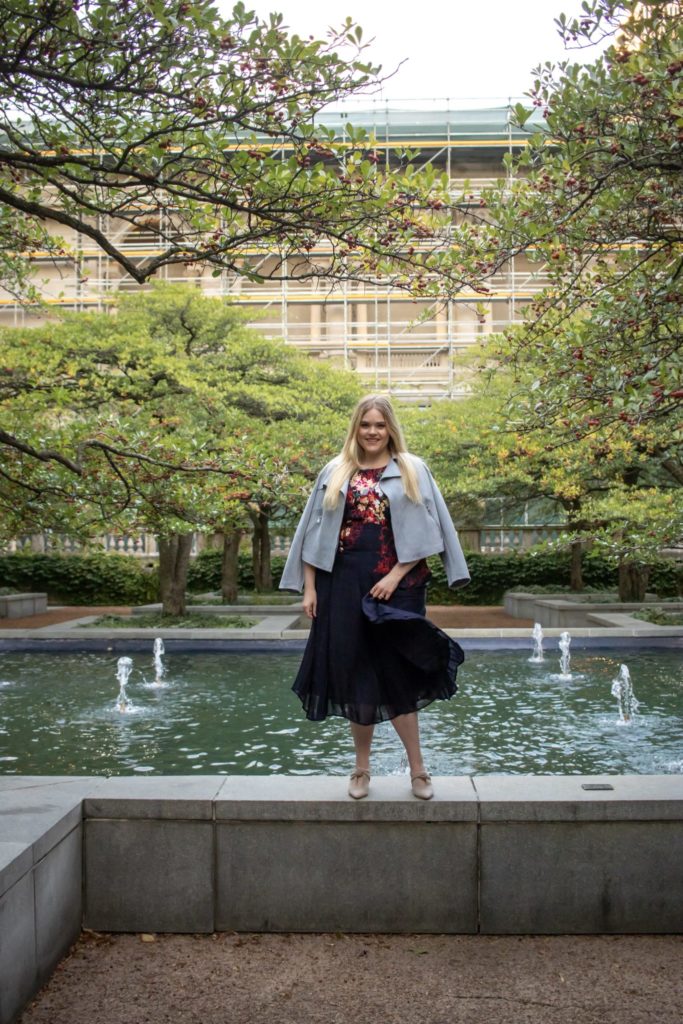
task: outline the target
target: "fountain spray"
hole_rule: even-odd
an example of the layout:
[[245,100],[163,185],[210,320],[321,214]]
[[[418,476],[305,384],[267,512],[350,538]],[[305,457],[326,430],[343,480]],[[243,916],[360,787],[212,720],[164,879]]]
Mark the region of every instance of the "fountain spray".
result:
[[132,703],[128,697],[126,691],[126,687],[132,668],[132,660],[127,657],[120,657],[117,662],[117,670],[116,677],[120,686],[119,694],[115,706],[120,712],[128,712],[132,707]]
[[636,713],[639,703],[634,694],[629,669],[625,664],[621,664],[618,676],[613,680],[611,690],[612,695],[616,697],[617,701],[621,724],[627,724],[632,721]]
[[157,637],[154,641],[153,653],[155,673],[155,683],[161,683],[165,672],[165,668],[162,659],[165,652],[163,640]]
[[559,647],[561,652],[560,661],[560,678],[565,679],[571,679],[570,663],[571,657],[570,653],[571,635],[567,630],[561,633],[559,640]]
[[544,661],[543,646],[543,626],[538,622],[533,625],[532,636],[534,644],[534,648],[532,656],[528,659],[530,663],[541,663]]

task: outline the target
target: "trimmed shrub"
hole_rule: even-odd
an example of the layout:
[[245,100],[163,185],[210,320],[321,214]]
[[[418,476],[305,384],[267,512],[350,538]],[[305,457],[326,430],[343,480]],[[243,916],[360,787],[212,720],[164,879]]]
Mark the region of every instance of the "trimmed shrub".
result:
[[[188,591],[192,593],[200,593],[210,591],[219,591],[221,586],[222,552],[218,549],[205,549],[199,553],[190,566],[188,574]],[[252,560],[250,551],[240,551],[238,558],[238,566],[239,570],[238,583],[239,589],[249,591],[254,589],[254,578],[252,568]],[[271,561],[271,569],[273,577],[273,587],[277,590],[284,568],[285,560],[284,556],[272,556]]]
[[143,569],[136,560],[127,555],[100,553],[85,555],[69,555],[26,553],[0,555],[0,585],[9,587],[17,591],[47,592],[50,602],[77,604],[143,604],[158,600],[158,572]]
[[[428,592],[428,602],[436,604],[493,605],[502,603],[504,591],[514,589],[522,589],[526,586],[539,586],[568,588],[570,584],[570,558],[568,552],[531,551],[523,554],[515,553],[500,555],[471,553],[466,556],[472,579],[467,587],[455,590],[449,589],[441,560],[438,556],[429,559],[432,577]],[[584,585],[592,590],[616,590],[618,585],[617,567],[602,555],[586,553],[583,560]],[[683,590],[683,565],[667,560],[660,560],[652,566],[649,588],[662,597],[675,597]]]
[[[143,604],[158,601],[158,572],[142,568],[137,560],[125,555],[101,553],[74,555],[19,553],[0,555],[0,587],[12,592],[33,591],[47,592],[50,601],[78,604]],[[499,605],[506,590],[528,586],[569,587],[569,557],[568,553],[539,551],[520,554],[497,555],[473,553],[466,555],[473,581],[468,587],[457,590],[448,589],[441,560],[438,556],[429,559],[432,576],[428,595],[431,604]],[[191,562],[188,578],[188,590],[193,593],[220,590],[222,554],[219,550],[204,550]],[[661,559],[652,566],[649,588],[661,597],[676,597],[683,593],[683,564]],[[617,569],[603,556],[587,553],[584,557],[584,580],[587,588],[598,590],[614,590],[617,586]],[[244,551],[239,554],[239,588],[244,591],[253,590],[254,583],[250,552]],[[273,589],[278,587],[285,561],[283,556],[272,556]]]

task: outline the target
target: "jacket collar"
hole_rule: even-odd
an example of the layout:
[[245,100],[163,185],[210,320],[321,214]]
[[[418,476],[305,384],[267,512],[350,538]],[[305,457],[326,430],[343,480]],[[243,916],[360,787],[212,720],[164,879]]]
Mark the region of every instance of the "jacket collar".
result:
[[396,460],[392,457],[382,475],[382,481],[392,477],[400,477],[400,469]]
[[[395,459],[391,457],[382,475],[382,481],[386,480],[390,478],[400,477],[400,469]],[[324,469],[321,479],[321,485],[327,485],[334,468],[334,462],[330,462]],[[339,490],[345,494],[348,488],[348,482]]]

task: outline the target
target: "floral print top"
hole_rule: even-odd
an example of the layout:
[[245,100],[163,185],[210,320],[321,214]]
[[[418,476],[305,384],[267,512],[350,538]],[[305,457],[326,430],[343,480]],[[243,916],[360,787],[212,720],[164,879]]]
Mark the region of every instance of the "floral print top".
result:
[[[389,502],[382,491],[380,480],[385,467],[359,470],[349,483],[339,541],[339,551],[343,552],[355,548],[367,549],[370,545],[377,551],[377,562],[374,570],[379,577],[386,575],[398,561],[394,543]],[[401,582],[400,587],[424,585],[431,575],[425,559],[421,559],[406,575]]]

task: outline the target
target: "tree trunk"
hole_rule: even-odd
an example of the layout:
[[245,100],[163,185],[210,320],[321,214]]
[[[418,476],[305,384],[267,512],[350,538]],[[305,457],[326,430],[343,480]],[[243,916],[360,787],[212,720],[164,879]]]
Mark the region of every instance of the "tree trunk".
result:
[[254,581],[254,587],[257,592],[272,590],[272,576],[270,560],[271,558],[269,528],[269,518],[265,512],[249,512],[253,523],[252,544],[252,562]]
[[259,517],[257,513],[250,511],[249,514],[253,524],[253,528],[251,540],[252,550],[252,570],[254,582],[254,588],[257,592],[260,590],[261,568],[261,550],[259,526]]
[[221,584],[221,592],[223,601],[227,603],[236,603],[238,594],[238,579],[239,575],[238,554],[242,533],[239,529],[223,533],[223,550]]
[[570,566],[570,588],[574,591],[582,591],[584,586],[582,571],[583,541],[572,541],[570,552],[571,557]]
[[260,555],[260,576],[257,588],[260,591],[272,591],[273,585],[271,566],[271,546],[269,530],[269,516],[265,513],[260,511],[258,519],[258,524],[257,528],[259,537]]
[[651,567],[631,561],[624,561],[619,564],[618,576],[619,586],[619,600],[624,602],[644,601]]
[[186,610],[186,591],[188,571],[193,534],[173,534],[167,537],[158,537],[160,590],[162,605],[162,614],[175,616],[184,615]]

